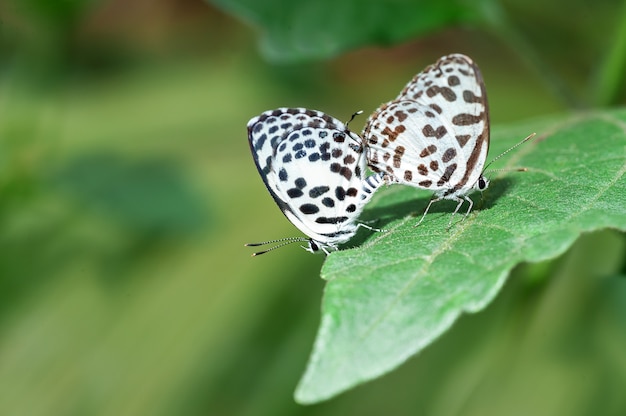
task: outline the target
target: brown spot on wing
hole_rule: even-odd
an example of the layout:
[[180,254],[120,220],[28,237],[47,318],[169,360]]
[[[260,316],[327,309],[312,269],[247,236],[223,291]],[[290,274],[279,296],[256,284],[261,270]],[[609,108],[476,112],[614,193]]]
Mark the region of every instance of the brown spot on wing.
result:
[[394,168],[400,168],[402,157],[406,149],[402,146],[398,146],[395,150],[393,158],[393,164]]
[[443,137],[447,134],[447,130],[444,126],[440,126],[436,129],[433,128],[432,125],[428,124],[423,127],[422,133],[427,137],[437,137],[435,138],[440,139]]
[[350,180],[351,179],[353,174],[351,169],[347,167],[344,166],[340,168],[339,173],[341,175],[347,179],[348,180]]
[[452,119],[452,124],[459,126],[466,126],[475,124],[479,123],[484,120],[484,112],[478,115],[474,115],[465,113],[455,115]]
[[465,102],[470,103],[482,103],[482,97],[478,96],[476,96],[473,92],[468,90],[464,90],[463,93],[463,98]]
[[440,106],[434,103],[429,105],[433,110],[440,114],[442,113],[442,110]]
[[440,179],[437,183],[438,186],[441,186],[449,181],[452,175],[456,169],[457,168],[457,164],[455,163],[448,166],[447,167],[444,173]]
[[457,135],[456,137],[457,141],[461,147],[464,147],[470,138],[472,136],[468,135]]
[[385,128],[382,132],[383,135],[386,135],[389,141],[395,141],[398,135],[402,133],[406,130],[405,126],[400,124],[395,127],[393,131],[387,125]]
[[444,153],[442,157],[442,161],[445,163],[447,163],[456,157],[457,153],[455,149],[453,148],[448,148]]
[[453,102],[456,101],[457,97],[453,90],[451,88],[447,87],[431,86],[426,90],[426,94],[431,98],[439,94],[446,100],[449,102]]
[[436,152],[437,151],[437,147],[434,145],[429,145],[428,147],[424,148],[420,154],[420,157],[424,158],[425,157]]
[[400,110],[399,110],[395,112],[395,116],[397,117],[399,122],[403,122],[408,116],[408,114]]

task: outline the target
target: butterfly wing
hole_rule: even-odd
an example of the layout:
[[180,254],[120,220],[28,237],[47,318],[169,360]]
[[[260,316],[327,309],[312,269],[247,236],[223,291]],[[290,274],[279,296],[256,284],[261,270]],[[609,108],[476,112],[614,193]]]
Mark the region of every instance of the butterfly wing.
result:
[[381,106],[369,119],[363,134],[368,143],[370,167],[375,171],[388,173],[394,181],[432,190],[441,195],[462,195],[470,191],[482,173],[489,146],[489,126],[487,98],[483,80],[478,68],[469,57],[458,54],[446,56],[420,73],[406,86],[395,100]]
[[365,180],[366,161],[361,138],[348,130],[342,122],[319,111],[297,108],[283,108],[266,112],[248,122],[249,143],[257,168],[268,190],[286,217],[299,229],[309,237],[319,242],[332,245],[346,241],[356,233],[355,220],[379,183],[375,183],[372,191],[372,182]]

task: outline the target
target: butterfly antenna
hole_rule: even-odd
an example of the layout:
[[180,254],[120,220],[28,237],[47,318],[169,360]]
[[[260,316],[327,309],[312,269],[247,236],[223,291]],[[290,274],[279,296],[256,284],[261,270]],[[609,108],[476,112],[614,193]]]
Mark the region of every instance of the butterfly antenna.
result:
[[262,251],[253,253],[252,256],[258,256],[274,250],[276,249],[292,243],[299,242],[309,241],[309,238],[299,237],[290,237],[286,238],[278,239],[264,242],[256,243],[247,243],[243,246],[251,247],[255,247],[270,244],[279,243],[278,245],[274,246]]
[[524,167],[520,167],[522,168],[513,168],[507,169],[509,168],[495,169],[491,169],[487,171],[490,173],[509,172],[513,171],[516,172],[524,172],[528,171],[528,168]]
[[536,134],[537,133],[532,133],[521,141],[503,152],[499,155],[490,161],[485,167],[483,171],[487,171],[485,170],[493,163],[499,159],[527,141],[533,138]]
[[363,110],[361,110],[352,114],[352,115],[349,121],[347,122],[346,123],[346,128],[348,128],[349,123],[351,123],[357,115],[359,115],[363,113]]

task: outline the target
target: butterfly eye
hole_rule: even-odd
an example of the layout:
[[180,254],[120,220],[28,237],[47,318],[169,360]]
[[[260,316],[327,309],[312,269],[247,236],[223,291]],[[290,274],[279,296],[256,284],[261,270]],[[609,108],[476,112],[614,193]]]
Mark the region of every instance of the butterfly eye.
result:
[[319,247],[315,242],[316,241],[312,240],[313,239],[309,240],[309,248],[310,252],[314,253],[318,251],[319,251]]
[[483,176],[481,176],[478,181],[478,190],[482,191],[486,189],[489,185],[489,180]]

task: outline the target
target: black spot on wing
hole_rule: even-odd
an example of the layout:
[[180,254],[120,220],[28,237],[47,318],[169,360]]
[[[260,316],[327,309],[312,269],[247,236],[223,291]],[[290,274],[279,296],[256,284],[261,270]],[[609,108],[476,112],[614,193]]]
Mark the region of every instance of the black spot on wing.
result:
[[254,146],[254,150],[257,152],[259,152],[262,148],[264,146],[265,142],[267,139],[267,135],[264,133],[256,139]]
[[348,220],[348,216],[343,216],[341,217],[320,217],[316,218],[315,222],[321,224],[336,224],[344,222]]
[[309,191],[309,196],[312,198],[316,198],[324,194],[330,190],[331,189],[327,186],[316,186],[318,187],[311,188]]
[[303,194],[303,193],[300,189],[294,188],[289,188],[291,189],[287,190],[287,194],[289,197],[294,199],[302,196]]
[[[272,166],[272,157],[270,156],[269,155],[266,159],[266,164],[263,168],[262,171],[263,175],[267,176],[271,170]],[[286,176],[286,171],[285,174]]]
[[342,201],[344,200],[346,195],[346,191],[343,187],[339,186],[335,188],[335,194],[336,198],[340,201]]
[[317,213],[319,210],[318,206],[313,204],[307,203],[309,204],[304,204],[299,207],[299,210],[303,213],[308,215]]
[[306,180],[302,177],[295,179],[295,182],[294,182],[297,188],[302,189],[306,187],[307,185],[307,184]]

